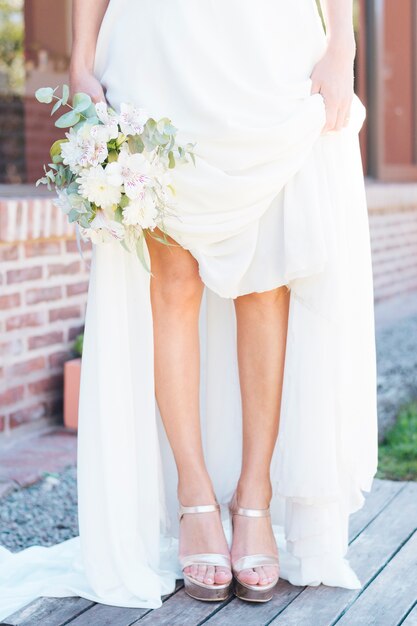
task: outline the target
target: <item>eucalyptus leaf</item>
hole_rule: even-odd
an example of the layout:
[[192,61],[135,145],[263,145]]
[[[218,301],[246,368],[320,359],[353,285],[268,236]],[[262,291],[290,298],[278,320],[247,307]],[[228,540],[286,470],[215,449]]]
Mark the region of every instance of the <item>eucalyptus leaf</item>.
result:
[[43,87],[45,88],[40,88],[35,92],[35,96],[36,98],[39,102],[48,104],[52,102],[54,91],[52,88],[48,87]]
[[62,103],[61,100],[57,100],[57,101],[53,107],[51,111],[51,116],[55,114],[58,109],[60,108]]
[[72,110],[59,117],[55,122],[55,126],[59,128],[65,128],[73,126],[78,123],[80,119],[80,114],[77,112]]
[[62,89],[62,98],[61,100],[63,105],[65,105],[68,103],[69,93],[69,88],[67,84],[63,84]]
[[74,110],[78,113],[82,113],[87,110],[90,106],[92,102],[91,97],[87,94],[81,92],[75,94],[73,100],[73,106]]

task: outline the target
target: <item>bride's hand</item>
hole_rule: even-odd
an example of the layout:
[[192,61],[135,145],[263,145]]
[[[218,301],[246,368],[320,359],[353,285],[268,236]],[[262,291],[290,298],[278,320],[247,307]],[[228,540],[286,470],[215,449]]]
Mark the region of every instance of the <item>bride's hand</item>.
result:
[[92,72],[86,69],[71,69],[70,74],[70,90],[73,95],[76,93],[82,92],[88,94],[94,103],[106,101],[103,88],[99,81]]
[[354,40],[349,40],[345,45],[340,42],[336,45],[329,43],[325,53],[315,66],[311,75],[312,83],[311,93],[321,93],[325,100],[326,114],[326,122],[322,132],[333,131],[338,131],[348,124],[351,105],[354,93],[354,86],[353,63],[355,55],[355,47]]

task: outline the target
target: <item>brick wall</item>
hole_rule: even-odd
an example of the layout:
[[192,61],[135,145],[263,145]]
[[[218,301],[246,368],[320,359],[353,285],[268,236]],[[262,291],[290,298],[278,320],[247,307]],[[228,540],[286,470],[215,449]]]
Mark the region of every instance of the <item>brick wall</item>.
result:
[[63,362],[73,355],[72,348],[74,340],[83,327],[88,281],[88,261],[90,257],[88,246],[83,246],[84,262],[78,251],[73,229],[49,199],[20,200],[8,199],[0,202],[0,431],[8,433],[23,425],[35,424],[42,425],[62,417],[62,392]]
[[[9,198],[0,202],[0,437],[55,420],[62,420],[62,378],[64,361],[72,356],[73,341],[83,327],[88,281],[88,261],[91,255],[88,246],[83,246],[85,263],[78,252],[73,229],[48,198],[18,199]],[[417,290],[417,185],[387,185],[368,182],[367,189],[373,256],[375,296],[378,301]]]
[[377,302],[417,290],[417,184],[390,184],[367,182],[367,193],[370,222],[374,280],[375,298]]

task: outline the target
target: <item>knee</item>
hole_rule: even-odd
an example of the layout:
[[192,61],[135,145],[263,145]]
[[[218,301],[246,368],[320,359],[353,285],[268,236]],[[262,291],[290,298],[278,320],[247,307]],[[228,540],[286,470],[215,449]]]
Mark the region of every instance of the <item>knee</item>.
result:
[[164,304],[173,307],[182,308],[190,305],[194,302],[200,302],[203,286],[196,264],[190,264],[186,265],[182,264],[173,264],[157,271],[155,271],[152,280],[152,288],[154,295],[164,302]]

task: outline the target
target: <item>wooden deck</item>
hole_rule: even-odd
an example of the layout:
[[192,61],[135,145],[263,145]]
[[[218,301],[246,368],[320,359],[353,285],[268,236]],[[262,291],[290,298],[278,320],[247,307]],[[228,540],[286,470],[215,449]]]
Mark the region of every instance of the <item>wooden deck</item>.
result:
[[351,518],[349,559],[365,586],[360,590],[349,590],[322,586],[316,587],[295,587],[282,580],[278,584],[273,601],[262,605],[251,605],[234,598],[224,603],[214,604],[195,601],[186,596],[180,582],[175,593],[166,598],[162,607],[156,610],[136,609],[124,609],[96,604],[80,598],[67,598],[61,599],[41,598],[8,618],[0,626],[131,626],[135,624],[161,626],[194,626],[205,624],[212,626],[259,626],[272,624],[290,626],[365,626],[417,626],[417,483],[410,483],[375,480],[373,491],[367,498],[366,505]]

